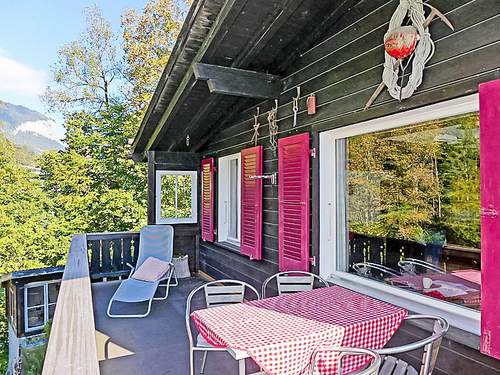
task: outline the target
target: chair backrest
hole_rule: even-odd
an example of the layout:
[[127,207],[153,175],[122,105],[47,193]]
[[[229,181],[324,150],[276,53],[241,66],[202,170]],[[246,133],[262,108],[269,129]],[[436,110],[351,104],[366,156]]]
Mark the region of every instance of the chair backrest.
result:
[[440,317],[429,315],[414,315],[405,317],[405,321],[425,320],[434,322],[433,327],[432,335],[416,342],[396,347],[386,348],[374,350],[381,355],[390,355],[404,353],[423,348],[423,356],[419,375],[432,375],[436,362],[441,343],[444,336],[447,332],[449,328],[448,322],[444,319]]
[[189,342],[191,347],[193,346],[193,339],[191,329],[190,320],[192,299],[199,291],[203,290],[205,297],[205,304],[207,308],[244,302],[245,293],[247,288],[253,292],[259,300],[260,296],[257,290],[249,284],[238,280],[224,279],[222,280],[217,280],[206,283],[192,290],[187,298],[185,316],[186,330],[187,330]]
[[383,274],[387,276],[400,276],[400,273],[388,267],[379,264],[367,262],[363,262],[361,263],[356,263],[352,265],[352,267],[356,273],[360,276],[372,278],[376,278],[374,274],[375,273]]
[[140,232],[139,251],[138,257],[136,265],[136,269],[149,257],[154,257],[169,263],[172,261],[173,253],[173,246],[174,230],[172,226],[168,225],[149,225],[142,228]]
[[278,294],[280,295],[294,293],[304,291],[309,291],[313,289],[315,280],[324,286],[328,287],[329,283],[318,275],[303,271],[288,271],[278,273],[271,276],[264,281],[261,292],[262,298],[265,298],[268,285],[273,279],[276,279]]
[[311,359],[311,363],[310,374],[313,375],[315,368],[316,364],[316,360],[318,353],[325,352],[338,352],[339,354],[337,365],[337,375],[343,375],[343,362],[344,358],[348,356],[352,356],[361,355],[370,357],[371,361],[369,366],[355,372],[350,372],[349,375],[377,375],[379,371],[382,361],[380,355],[372,350],[357,348],[335,347],[321,347],[314,352]]
[[415,275],[419,274],[416,267],[422,268],[429,271],[440,273],[446,273],[446,271],[439,267],[431,263],[426,262],[418,259],[410,258],[406,258],[399,261],[398,265],[401,270],[403,274],[411,275]]

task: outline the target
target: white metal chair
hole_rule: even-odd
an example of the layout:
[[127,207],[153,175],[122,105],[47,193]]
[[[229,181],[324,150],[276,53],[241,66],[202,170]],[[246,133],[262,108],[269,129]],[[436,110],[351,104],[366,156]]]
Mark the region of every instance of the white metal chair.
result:
[[422,268],[428,271],[445,274],[446,272],[445,270],[435,265],[418,259],[410,258],[406,258],[398,262],[398,266],[403,274],[411,275],[415,275],[419,274],[416,268]]
[[310,374],[314,375],[314,372],[316,364],[316,358],[318,353],[330,351],[339,352],[339,355],[337,367],[337,375],[343,375],[343,361],[345,357],[349,356],[360,355],[367,356],[371,357],[371,363],[366,367],[361,370],[356,371],[349,374],[352,375],[377,375],[379,371],[382,361],[381,356],[372,350],[357,348],[333,347],[321,347],[314,352],[312,356],[311,365],[311,369]]
[[276,279],[278,295],[280,295],[312,290],[314,286],[314,282],[317,281],[324,286],[328,287],[329,283],[319,276],[309,272],[301,271],[288,271],[274,274],[268,278],[263,282],[261,294],[262,298],[266,298],[266,291],[269,283],[274,279]]
[[356,263],[352,265],[352,267],[356,273],[360,276],[370,278],[379,279],[373,274],[376,273],[380,274],[383,278],[388,277],[401,276],[400,273],[390,268],[376,263],[366,262]]
[[[405,321],[425,320],[434,322],[432,335],[416,342],[396,347],[373,350],[382,356],[381,374],[389,375],[432,375],[435,365],[443,336],[445,335],[449,328],[448,322],[444,319],[440,317],[428,315],[414,315],[405,317]],[[423,354],[421,366],[419,371],[404,361],[393,356],[394,355],[416,350],[423,348]]]
[[204,373],[208,351],[228,351],[224,348],[217,348],[211,345],[205,340],[201,334],[198,334],[195,342],[192,334],[190,317],[191,311],[192,300],[196,293],[202,290],[204,291],[206,308],[208,308],[230,304],[240,303],[244,301],[246,289],[251,290],[259,300],[260,298],[258,291],[252,286],[244,282],[236,280],[225,279],[223,280],[218,280],[206,283],[194,289],[187,298],[185,317],[186,327],[189,341],[190,359],[190,375],[194,375],[194,351],[204,351],[200,374]]
[[[170,286],[178,286],[178,281],[175,273],[174,264],[172,263],[174,230],[172,226],[168,225],[149,225],[142,228],[140,232],[139,252],[136,267],[126,263],[131,269],[130,277],[150,256],[170,264],[170,267],[166,274],[158,280],[152,281],[144,281],[135,279],[131,277],[121,282],[118,288],[110,299],[107,310],[108,317],[113,318],[139,318],[146,317],[150,313],[153,300],[167,300]],[[117,314],[111,312],[114,301],[125,303],[138,303],[147,302],[148,304],[146,312],[142,314]],[[164,296],[155,297],[157,289],[162,287],[166,288]],[[175,283],[170,283],[173,276]]]

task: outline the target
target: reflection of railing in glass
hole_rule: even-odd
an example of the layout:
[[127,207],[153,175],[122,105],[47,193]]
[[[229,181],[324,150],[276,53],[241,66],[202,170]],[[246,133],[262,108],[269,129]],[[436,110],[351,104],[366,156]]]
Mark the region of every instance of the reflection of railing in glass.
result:
[[[418,265],[419,261],[423,263],[429,258],[426,245],[413,241],[395,239],[364,235],[351,232],[349,236],[349,271],[368,278],[388,283],[409,290],[414,290],[435,297],[464,305],[472,308],[479,309],[480,301],[480,249],[460,247],[455,245],[443,245],[441,258],[435,263],[427,262],[428,266]],[[413,259],[417,260],[415,268],[410,271],[401,266],[402,261]],[[431,279],[430,287],[424,288],[424,278]]]

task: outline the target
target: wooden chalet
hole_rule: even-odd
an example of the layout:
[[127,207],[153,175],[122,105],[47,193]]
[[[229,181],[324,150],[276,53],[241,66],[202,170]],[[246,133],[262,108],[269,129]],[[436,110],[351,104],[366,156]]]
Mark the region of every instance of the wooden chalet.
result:
[[[384,66],[384,36],[400,0],[195,0],[133,143],[133,160],[148,163],[148,223],[172,225],[175,229],[174,251],[189,255],[191,272],[217,279],[239,279],[258,287],[268,276],[283,270],[309,270],[332,282],[421,314],[434,314],[446,318],[452,326],[442,345],[434,374],[500,374],[500,252],[497,247],[500,222],[498,215],[500,149],[500,2],[496,0],[429,0],[453,25],[454,31],[438,17],[429,24],[435,51],[423,70],[423,80],[411,97],[399,102],[384,89],[368,108],[364,107],[381,82]],[[99,373],[93,340],[94,318],[89,311],[91,281],[127,276],[126,262],[133,262],[138,234],[92,234],[74,241],[63,280],[43,374],[59,374],[62,364],[67,374]],[[409,259],[430,263],[447,275],[468,278],[464,292],[446,295],[417,292],[399,279],[402,262]],[[441,196],[430,187],[441,171],[451,180],[446,157],[458,148],[463,151],[476,147],[455,170],[480,167],[481,183],[472,181],[466,199]],[[421,212],[407,200],[410,196],[438,213],[439,223],[430,218],[414,219],[431,228],[423,233],[404,232],[406,222],[394,212]],[[398,331],[400,341],[425,334],[426,326],[406,325]],[[395,225],[396,232],[378,230],[381,218]],[[478,234],[476,239],[465,238],[468,230]],[[88,262],[83,261],[87,249],[91,254]],[[60,302],[66,298],[73,298],[72,304]],[[460,222],[462,233],[452,225]],[[75,355],[80,367],[74,370]],[[97,318],[100,331],[104,320]],[[385,190],[395,193],[387,199]],[[417,361],[411,354],[406,360]]]

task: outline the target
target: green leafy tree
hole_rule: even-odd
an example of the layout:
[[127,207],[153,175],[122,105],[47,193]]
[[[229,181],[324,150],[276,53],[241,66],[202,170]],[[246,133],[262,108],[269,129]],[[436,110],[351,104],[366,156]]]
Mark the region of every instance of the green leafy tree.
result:
[[118,94],[119,82],[121,71],[116,49],[116,39],[110,23],[103,17],[99,8],[94,6],[85,9],[86,28],[79,39],[63,46],[59,51],[57,62],[52,67],[52,75],[53,81],[47,88],[42,98],[50,110],[66,112],[74,110],[87,110],[96,111],[113,102]]
[[124,74],[129,83],[127,96],[130,104],[135,108],[141,110],[147,105],[151,98],[160,77],[166,65],[190,3],[184,0],[150,0],[145,6],[141,14],[134,10],[127,10],[122,17],[124,60]]
[[121,106],[114,105],[95,114],[80,112],[69,116],[65,124],[67,131],[65,141],[68,147],[63,151],[47,153],[40,158],[41,177],[45,190],[54,202],[58,217],[64,217],[68,228],[74,231],[86,232],[119,231],[137,229],[145,223],[147,202],[146,179],[146,165],[135,163],[130,159],[130,147],[127,140],[133,136],[137,122],[136,113],[128,112]]

